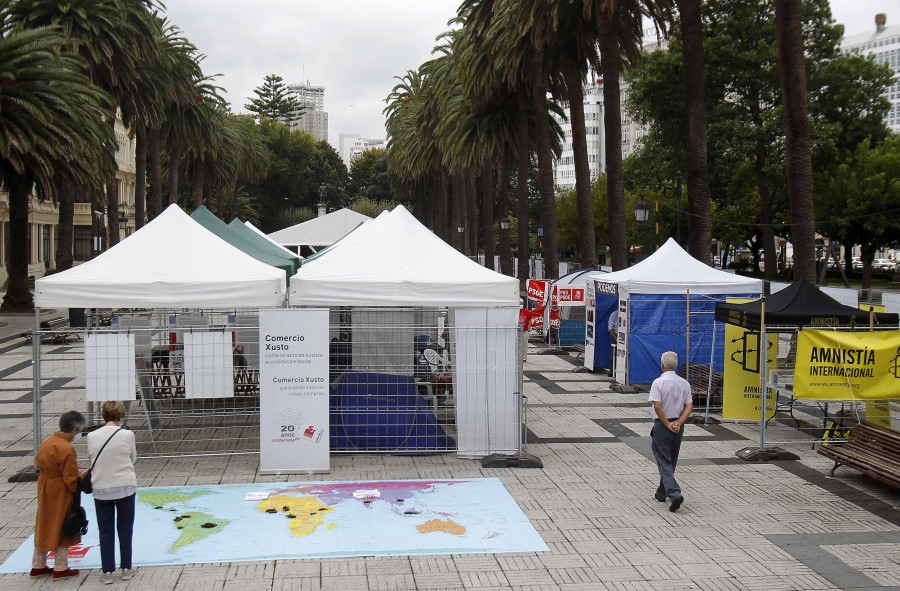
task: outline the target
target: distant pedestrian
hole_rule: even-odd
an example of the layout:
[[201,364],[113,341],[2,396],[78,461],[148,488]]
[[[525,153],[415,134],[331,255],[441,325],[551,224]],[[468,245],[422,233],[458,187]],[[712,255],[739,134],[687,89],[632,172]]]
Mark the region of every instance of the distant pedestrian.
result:
[[660,476],[660,482],[654,497],[660,502],[665,502],[667,497],[671,502],[670,511],[677,511],[684,501],[682,491],[674,476],[683,435],[684,422],[691,414],[693,407],[691,388],[687,380],[677,375],[678,357],[675,352],[667,351],[661,355],[661,365],[662,375],[652,383],[649,398],[653,406],[653,414],[654,420],[651,432],[651,448],[657,463]]
[[[68,548],[81,542],[81,536],[68,538],[61,535],[64,521],[74,500],[79,474],[76,452],[71,442],[85,428],[86,418],[78,411],[65,411],[59,419],[59,431],[46,438],[41,444],[35,457],[35,463],[39,471],[37,486],[37,509],[34,540],[35,547],[30,575],[32,579],[50,575],[55,581],[76,576],[80,570],[68,568]],[[46,565],[49,551],[54,551],[54,565],[52,569]]]
[[132,579],[132,541],[135,510],[136,476],[134,465],[136,458],[135,438],[133,432],[120,428],[126,413],[124,405],[119,401],[106,401],[101,408],[105,426],[90,433],[87,438],[88,453],[94,463],[91,478],[99,535],[102,570],[100,582],[111,585],[116,570],[115,555],[116,532],[119,539],[119,553],[122,581]]
[[608,317],[608,330],[610,337],[611,349],[610,364],[608,373],[608,377],[612,377],[614,374],[617,349],[617,342],[618,338],[617,334],[618,328],[618,305]]

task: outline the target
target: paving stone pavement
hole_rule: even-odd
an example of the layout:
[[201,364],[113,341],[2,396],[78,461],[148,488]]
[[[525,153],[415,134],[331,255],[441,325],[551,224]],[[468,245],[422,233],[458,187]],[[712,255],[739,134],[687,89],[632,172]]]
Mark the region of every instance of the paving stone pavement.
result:
[[[738,461],[733,452],[755,442],[759,432],[750,424],[688,424],[677,474],[687,500],[676,514],[653,498],[658,476],[649,445],[650,415],[645,394],[614,393],[605,374],[573,373],[581,361],[570,355],[538,355],[533,345],[525,369],[530,453],[542,458],[544,469],[482,469],[479,462],[446,455],[421,457],[333,455],[331,473],[312,478],[324,480],[499,477],[551,549],[545,553],[440,555],[245,562],[139,568],[132,581],[117,581],[111,588],[139,591],[408,591],[430,590],[599,591],[714,590],[755,591],[852,589],[858,591],[900,589],[900,493],[844,468],[828,479],[831,463],[805,445],[790,446],[801,460],[757,464]],[[0,317],[0,523],[0,561],[4,560],[34,531],[35,483],[8,483],[6,478],[30,463],[30,406],[13,402],[31,387],[22,380],[23,363],[31,358],[18,333],[32,326],[34,317]],[[255,456],[142,459],[137,462],[139,485],[148,486],[274,481],[280,478],[260,475]],[[68,581],[31,580],[24,574],[0,575],[0,591],[27,589],[102,589],[95,569]]]

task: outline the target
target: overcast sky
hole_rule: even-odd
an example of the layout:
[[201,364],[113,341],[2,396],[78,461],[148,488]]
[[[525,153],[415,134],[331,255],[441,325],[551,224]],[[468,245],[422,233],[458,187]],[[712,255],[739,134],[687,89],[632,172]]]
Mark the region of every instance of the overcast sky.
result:
[[[384,100],[400,76],[429,59],[437,35],[448,29],[447,22],[454,17],[460,0],[238,0],[165,0],[167,16],[206,57],[202,66],[206,74],[222,74],[218,79],[234,112],[245,112],[244,106],[268,73],[278,74],[288,83],[309,81],[312,85],[325,86],[325,109],[329,115],[329,141],[337,150],[339,133],[356,133],[368,138],[384,138]],[[874,15],[879,12],[888,13],[888,26],[900,23],[900,3],[896,0],[832,0],[832,11],[836,21],[845,24],[847,35],[874,29]]]

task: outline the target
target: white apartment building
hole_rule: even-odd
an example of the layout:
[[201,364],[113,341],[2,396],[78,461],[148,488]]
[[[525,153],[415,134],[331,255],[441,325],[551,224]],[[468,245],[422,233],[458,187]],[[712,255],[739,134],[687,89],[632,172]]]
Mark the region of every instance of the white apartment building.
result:
[[[886,14],[881,13],[875,15],[875,29],[871,31],[843,37],[841,44],[842,50],[846,52],[858,52],[864,55],[871,54],[876,62],[882,64],[888,64],[896,74],[900,74],[900,25],[886,26]],[[900,133],[900,82],[896,77],[894,83],[885,88],[884,95],[891,103],[891,107],[886,115],[885,124],[895,133]]]
[[364,138],[359,134],[349,134],[341,133],[339,136],[339,142],[338,151],[345,165],[349,169],[354,159],[360,154],[369,149],[376,148],[386,148],[385,139],[370,139]]
[[[116,175],[120,211],[108,212],[102,206],[95,207],[86,196],[75,196],[73,252],[75,264],[89,260],[94,256],[96,242],[106,249],[106,232],[107,215],[118,219],[124,214],[127,220],[127,227],[124,231],[120,229],[120,240],[134,232],[135,176],[135,142],[118,116],[114,131],[118,146],[116,153],[117,170]],[[58,237],[58,205],[49,199],[43,201],[32,195],[29,204],[29,261],[28,274],[37,278],[44,276],[46,272],[55,268],[55,260]],[[7,268],[10,248],[9,199],[6,191],[0,191],[0,285],[8,278]]]
[[323,86],[313,86],[308,81],[304,84],[292,83],[286,85],[287,91],[298,99],[305,109],[300,118],[291,125],[291,131],[301,129],[309,133],[318,140],[328,141],[328,114],[324,109],[324,96],[325,90]]
[[[584,86],[584,112],[589,169],[592,181],[606,171],[603,87],[603,79],[599,79]],[[554,183],[557,188],[575,188],[575,176],[574,153],[572,142],[572,131],[570,122],[554,115],[564,134],[561,156],[554,163]],[[622,142],[623,158],[631,154],[635,149],[639,140],[645,133],[644,128],[630,119],[625,109],[629,89],[624,80],[620,80],[620,92],[622,127]],[[568,116],[568,102],[561,104]]]

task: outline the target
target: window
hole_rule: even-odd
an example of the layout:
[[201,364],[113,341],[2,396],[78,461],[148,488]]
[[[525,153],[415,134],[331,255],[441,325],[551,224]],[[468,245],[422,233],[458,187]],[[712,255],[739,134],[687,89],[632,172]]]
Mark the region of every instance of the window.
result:
[[85,261],[90,260],[91,256],[92,236],[92,230],[91,226],[75,226],[73,239],[74,245],[74,260],[79,261]]

